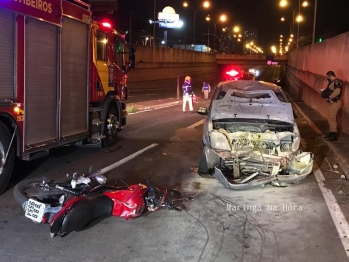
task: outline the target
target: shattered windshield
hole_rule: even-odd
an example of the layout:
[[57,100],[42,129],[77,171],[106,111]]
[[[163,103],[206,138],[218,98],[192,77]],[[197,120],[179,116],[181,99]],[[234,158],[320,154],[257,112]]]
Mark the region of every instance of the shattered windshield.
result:
[[[234,93],[230,96],[244,98],[254,98],[259,99],[266,98],[270,98],[270,94],[266,93],[250,94],[245,93],[245,91],[263,91],[263,89],[254,88],[248,89],[248,88],[245,90],[232,92]],[[237,88],[236,86],[227,85],[223,85],[216,89],[215,94],[213,97],[213,100],[220,100],[224,98],[228,91],[232,89]],[[284,103],[288,103],[284,95],[281,90],[281,89],[264,87],[264,91],[271,90],[272,90],[279,101]]]
[[238,92],[234,92],[230,95],[234,97],[245,98],[261,99],[270,98],[270,95],[267,93],[250,93]]
[[[254,98],[259,99],[266,98],[270,98],[270,95],[267,93],[249,94],[242,92],[234,92],[233,91],[232,96],[243,98]],[[287,103],[287,101],[283,94],[281,92],[277,92],[273,91],[280,102],[283,102]],[[215,100],[220,100],[226,96],[227,91],[222,91],[224,90],[220,89]]]

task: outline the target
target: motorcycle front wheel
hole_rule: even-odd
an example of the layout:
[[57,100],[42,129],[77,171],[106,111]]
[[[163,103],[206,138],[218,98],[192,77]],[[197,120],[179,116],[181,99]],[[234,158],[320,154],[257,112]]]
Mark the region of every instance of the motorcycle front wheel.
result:
[[50,204],[52,206],[59,205],[59,198],[63,195],[67,195],[60,190],[54,188],[44,187],[42,178],[32,178],[30,179],[24,180],[17,184],[14,189],[13,192],[14,197],[18,203],[22,205],[22,208],[24,203],[30,199],[34,199],[46,204]]

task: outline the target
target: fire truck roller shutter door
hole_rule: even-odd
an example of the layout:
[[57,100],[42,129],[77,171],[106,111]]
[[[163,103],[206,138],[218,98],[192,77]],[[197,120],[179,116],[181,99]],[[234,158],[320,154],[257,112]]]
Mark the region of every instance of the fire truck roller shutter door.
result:
[[58,112],[57,105],[58,81],[57,67],[58,63],[58,27],[48,23],[26,17],[27,21],[25,31],[25,73],[26,71],[25,82],[25,145],[45,142],[49,143],[58,137],[58,125],[57,116]]
[[62,78],[61,101],[61,132],[60,136],[67,136],[87,132],[88,128],[87,116],[88,112],[88,81],[89,77],[88,72],[88,46],[89,36],[88,32],[89,28],[87,24],[65,17],[63,18],[62,35]]
[[0,55],[0,100],[5,99],[14,98],[14,58],[15,60],[14,51],[14,46],[15,48],[14,39],[15,21],[14,14],[9,11],[3,10],[5,9],[0,9]]

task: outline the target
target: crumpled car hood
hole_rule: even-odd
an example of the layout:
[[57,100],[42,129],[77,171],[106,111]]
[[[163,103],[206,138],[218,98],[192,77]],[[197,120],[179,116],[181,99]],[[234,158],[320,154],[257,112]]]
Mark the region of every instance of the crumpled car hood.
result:
[[280,101],[272,90],[267,90],[245,91],[230,89],[222,99],[212,101],[211,116],[213,120],[232,118],[236,118],[240,119],[244,118],[251,119],[274,120],[286,122],[294,125],[294,120],[292,107],[290,103],[285,103]]

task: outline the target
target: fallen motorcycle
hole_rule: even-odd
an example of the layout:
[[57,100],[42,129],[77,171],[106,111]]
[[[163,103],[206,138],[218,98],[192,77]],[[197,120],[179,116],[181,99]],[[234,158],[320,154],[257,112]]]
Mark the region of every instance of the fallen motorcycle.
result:
[[[138,217],[147,211],[154,211],[162,207],[166,207],[172,210],[181,211],[181,208],[176,207],[173,200],[169,200],[168,195],[179,196],[181,193],[173,189],[165,189],[161,190],[150,184],[146,178],[147,186],[142,184],[125,185],[120,187],[107,184],[107,178],[98,172],[96,172],[87,176],[83,175],[79,176],[75,172],[72,176],[66,175],[71,182],[59,183],[52,181],[46,181],[46,179],[34,178],[22,181],[15,186],[13,193],[15,198],[22,206],[25,212],[25,216],[36,223],[50,224],[51,238],[57,235],[64,236],[74,231],[79,231],[83,229],[96,219],[101,217],[110,216],[122,217],[127,220]],[[185,198],[184,201],[193,198]]]

